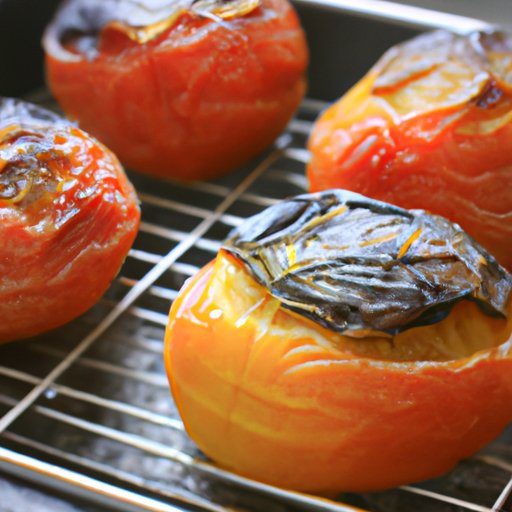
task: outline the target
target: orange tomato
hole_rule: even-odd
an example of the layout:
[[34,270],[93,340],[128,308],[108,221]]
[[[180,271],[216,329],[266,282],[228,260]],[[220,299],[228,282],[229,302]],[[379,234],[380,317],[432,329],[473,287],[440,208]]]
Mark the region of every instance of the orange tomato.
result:
[[81,130],[50,112],[15,100],[5,99],[0,102],[0,237],[0,318],[0,342],[28,337],[64,324],[87,310],[99,299],[117,273],[137,233],[140,215],[136,196],[117,159],[109,150]]
[[457,223],[485,247],[508,269],[512,269],[512,157],[508,149],[512,143],[512,38],[501,33],[474,34],[465,37],[436,31],[391,49],[355,87],[325,111],[316,122],[309,143],[312,156],[308,169],[311,191],[317,191],[337,187],[351,190],[407,208],[421,208],[444,216]]
[[[149,11],[142,9],[147,2],[88,2],[76,0],[67,4],[49,28],[44,39],[47,59],[47,75],[50,88],[65,112],[79,121],[80,125],[108,145],[126,166],[155,175],[183,180],[210,179],[245,163],[264,149],[280,134],[300,103],[305,90],[305,71],[308,56],[305,38],[296,14],[287,0],[231,0],[227,2],[194,2],[188,10],[177,10],[178,2],[161,6],[145,21]],[[70,31],[78,35],[75,39],[67,37]]]
[[260,481],[297,490],[318,492],[375,490],[437,476],[493,439],[512,419],[512,301],[507,306],[508,320],[486,316],[472,301],[461,301],[440,323],[413,328],[389,338],[354,339],[325,328],[286,309],[259,284],[235,257],[222,250],[217,258],[186,284],[172,307],[165,342],[165,361],[172,392],[189,435],[208,456],[224,467]]

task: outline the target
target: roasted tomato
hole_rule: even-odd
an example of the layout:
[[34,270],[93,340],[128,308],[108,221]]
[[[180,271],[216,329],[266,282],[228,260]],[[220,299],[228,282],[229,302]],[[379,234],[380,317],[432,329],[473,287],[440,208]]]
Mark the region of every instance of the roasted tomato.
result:
[[439,475],[489,442],[512,420],[512,276],[457,226],[440,217],[404,210],[340,190],[303,196],[273,206],[236,229],[214,261],[187,283],[172,307],[166,337],[165,360],[172,391],[189,434],[206,454],[223,466],[267,483],[294,489],[319,492],[375,490]]
[[51,89],[66,113],[79,120],[80,125],[108,145],[126,166],[156,175],[184,180],[210,179],[243,164],[270,145],[284,128],[298,106],[304,94],[307,53],[305,38],[297,17],[287,0],[198,0],[187,3],[172,1],[155,4],[155,0],[70,0],[60,11],[46,33],[44,40],[47,57],[48,80]]
[[407,208],[421,208],[442,215],[459,224],[493,254],[503,265],[512,271],[512,153],[508,150],[512,144],[512,37],[499,33],[474,33],[466,37],[442,32],[434,32],[417,38],[389,50],[356,86],[323,113],[317,121],[309,142],[312,157],[308,170],[311,192],[338,187],[348,189]]
[[136,235],[140,214],[135,194],[117,159],[109,150],[75,126],[52,113],[30,104],[10,99],[0,99],[0,271],[0,342],[28,337],[64,324],[90,308],[101,296],[117,273]]

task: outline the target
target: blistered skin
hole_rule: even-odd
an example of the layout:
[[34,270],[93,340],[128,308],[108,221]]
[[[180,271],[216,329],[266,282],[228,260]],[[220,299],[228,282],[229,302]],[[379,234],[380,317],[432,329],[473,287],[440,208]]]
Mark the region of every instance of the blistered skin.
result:
[[317,121],[309,142],[312,157],[308,170],[311,190],[315,191],[338,187],[348,189],[407,208],[421,208],[444,216],[457,223],[485,247],[508,269],[512,269],[512,158],[508,149],[512,143],[512,89],[511,74],[512,38],[501,33],[475,34],[466,37],[438,32],[422,36],[391,49],[354,88],[324,112]]
[[173,394],[189,435],[209,457],[224,467],[260,481],[296,490],[325,492],[378,490],[440,475],[496,437],[512,419],[512,303],[507,304],[508,320],[489,317],[470,301],[459,302],[448,317],[437,324],[415,328],[389,338],[355,339],[338,334],[285,309],[260,285],[234,257],[222,251],[215,260],[187,283],[172,307],[166,335],[165,361]]
[[[52,91],[67,114],[78,119],[81,125],[113,149],[125,165],[151,174],[185,180],[212,178],[246,162],[265,148],[279,135],[298,106],[304,94],[307,53],[305,39],[296,14],[286,0],[264,0],[248,5],[238,1],[240,13],[222,20],[217,14],[205,16],[190,10],[172,14],[164,9],[163,17],[150,26],[137,30],[130,25],[130,16],[121,24],[112,21],[115,11],[101,14],[111,22],[93,29],[93,43],[86,37],[69,38],[64,35],[72,17],[58,16],[47,32],[45,39],[48,81]],[[85,3],[77,0],[68,5]]]
[[70,321],[88,309],[99,299],[117,273],[137,233],[140,214],[134,191],[115,156],[107,149],[78,128],[49,112],[15,100],[5,99],[0,102],[0,251],[0,342],[24,338],[46,331]]

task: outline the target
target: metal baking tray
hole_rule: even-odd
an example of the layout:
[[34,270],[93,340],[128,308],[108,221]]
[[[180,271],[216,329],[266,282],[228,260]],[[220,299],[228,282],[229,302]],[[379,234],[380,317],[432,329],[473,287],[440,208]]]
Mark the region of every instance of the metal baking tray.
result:
[[[512,426],[496,442],[439,479],[377,493],[355,494],[343,493],[332,499],[292,492],[255,482],[221,469],[203,457],[188,438],[170,397],[162,360],[162,341],[169,308],[183,282],[213,257],[229,230],[248,216],[286,196],[302,192],[308,187],[303,168],[309,156],[304,146],[317,113],[351,86],[389,46],[427,29],[441,27],[461,32],[489,27],[480,21],[369,0],[300,0],[295,3],[304,24],[311,50],[309,99],[305,100],[297,115],[271,149],[240,170],[214,182],[182,184],[151,179],[129,171],[142,203],[142,223],[139,235],[118,278],[100,302],[84,316],[58,330],[30,340],[0,347],[0,470],[115,510],[168,512],[181,510],[289,512],[303,510],[348,512],[360,511],[383,512],[491,512],[512,511]],[[0,18],[5,29],[0,36],[0,45],[9,44],[19,52],[5,61],[0,86],[4,94],[18,95],[51,108],[57,108],[42,83],[42,57],[37,38],[57,1],[0,0]],[[38,5],[22,45],[17,45],[16,20],[11,26],[8,16],[16,16],[26,4]]]

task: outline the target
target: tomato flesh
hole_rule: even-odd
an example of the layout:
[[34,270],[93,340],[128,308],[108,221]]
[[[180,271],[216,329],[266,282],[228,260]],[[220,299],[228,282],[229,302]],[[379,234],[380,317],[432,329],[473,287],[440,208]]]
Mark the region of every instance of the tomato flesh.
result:
[[434,325],[410,329],[390,339],[356,339],[342,336],[284,309],[250,276],[236,259],[223,252],[187,283],[173,305],[166,334],[165,361],[172,392],[188,433],[204,452],[223,467],[270,484],[308,492],[364,491],[382,489],[439,475],[495,438],[512,419],[510,404],[512,397],[512,303],[508,306],[509,320],[487,317],[469,300],[459,304],[446,319]]

